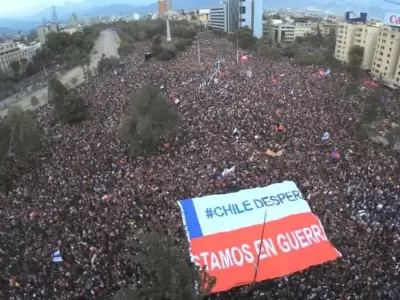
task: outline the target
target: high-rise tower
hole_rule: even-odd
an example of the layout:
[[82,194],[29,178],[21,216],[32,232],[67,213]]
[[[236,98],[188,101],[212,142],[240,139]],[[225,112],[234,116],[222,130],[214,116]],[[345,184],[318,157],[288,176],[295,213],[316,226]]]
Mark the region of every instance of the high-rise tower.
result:
[[171,0],[158,0],[158,9],[159,17],[164,17],[166,13],[172,9],[172,7]]
[[57,24],[58,21],[56,9],[54,5],[52,7],[52,20],[54,24]]

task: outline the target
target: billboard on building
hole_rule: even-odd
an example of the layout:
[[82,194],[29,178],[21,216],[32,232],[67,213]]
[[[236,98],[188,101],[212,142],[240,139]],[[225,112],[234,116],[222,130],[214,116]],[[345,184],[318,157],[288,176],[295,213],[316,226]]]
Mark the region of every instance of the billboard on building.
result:
[[384,18],[384,25],[386,25],[396,27],[400,27],[400,14],[398,13],[385,13]]
[[367,19],[367,13],[351,12],[346,12],[345,15],[345,21],[352,22],[357,22],[366,23]]

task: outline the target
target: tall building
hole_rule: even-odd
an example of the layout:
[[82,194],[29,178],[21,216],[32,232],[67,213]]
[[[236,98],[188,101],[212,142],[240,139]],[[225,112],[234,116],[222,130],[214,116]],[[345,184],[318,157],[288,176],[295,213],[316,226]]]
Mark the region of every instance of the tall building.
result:
[[52,23],[47,23],[47,24],[40,26],[37,29],[37,33],[39,42],[43,45],[46,41],[46,36],[51,32],[58,32],[58,27],[56,24]]
[[349,53],[350,49],[354,46],[358,46],[364,49],[364,53],[363,57],[362,68],[368,70],[372,68],[373,61],[375,53],[375,46],[377,42],[378,36],[381,29],[381,24],[377,24],[347,23],[340,23],[337,30],[335,50],[334,55],[337,60],[347,63],[349,60]]
[[377,42],[380,30],[381,30],[380,26],[374,26],[363,24],[356,25],[354,40],[353,46],[358,46],[364,49],[363,60],[361,67],[366,70],[371,70],[373,63],[375,46]]
[[263,9],[263,0],[241,0],[239,10],[239,21],[240,19],[239,26],[242,27],[246,27],[250,28],[253,32],[254,36],[258,38],[261,38],[263,34],[263,23],[262,19]]
[[380,31],[376,44],[371,72],[371,74],[378,78],[382,77],[383,81],[388,85],[400,86],[400,63],[399,59],[400,53],[400,29],[395,27],[383,26]]
[[240,26],[240,17],[239,8],[240,4],[239,0],[225,0],[221,3],[226,6],[226,10],[227,28],[226,33],[231,33],[237,30]]
[[347,63],[348,61],[348,54],[354,43],[355,27],[356,24],[350,23],[340,23],[340,24],[337,31],[335,48],[334,57],[339,61]]
[[0,69],[6,72],[11,72],[10,66],[11,62],[15,61],[19,61],[23,59],[30,61],[36,53],[40,46],[40,44],[36,44],[31,46],[27,46],[20,43],[16,43],[12,41],[7,42],[0,44]]
[[72,26],[78,26],[78,18],[76,14],[74,13],[70,16],[69,20],[69,24]]
[[326,37],[327,36],[332,33],[336,36],[337,30],[337,29],[339,25],[338,23],[320,23],[319,26],[320,31],[322,36]]
[[214,29],[220,30],[226,32],[228,32],[228,11],[226,3],[225,3],[221,5],[221,6],[213,8],[210,9],[209,18],[209,26],[210,26]]
[[171,0],[158,0],[158,11],[159,17],[163,17],[165,16],[167,12],[172,10],[172,5]]

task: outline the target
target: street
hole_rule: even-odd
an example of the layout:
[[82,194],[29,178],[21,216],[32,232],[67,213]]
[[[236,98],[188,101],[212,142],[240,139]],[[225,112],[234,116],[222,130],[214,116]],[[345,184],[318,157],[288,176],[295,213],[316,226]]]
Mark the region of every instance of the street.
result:
[[[90,69],[97,68],[98,63],[103,54],[108,57],[112,56],[119,57],[118,53],[118,49],[120,42],[118,35],[114,30],[105,30],[100,33],[99,37],[94,46],[91,55]],[[19,105],[26,109],[32,109],[31,102],[31,97],[36,96],[40,103],[35,108],[47,103],[47,86],[46,86],[33,92],[28,92],[22,95],[22,99],[17,99],[15,94],[3,100],[2,103],[10,105]],[[63,84],[73,87],[73,78],[76,78],[76,86],[85,80],[83,71],[81,67],[76,67],[63,74],[57,72],[60,80]],[[0,115],[3,116],[7,114],[8,110],[7,108],[0,111]]]

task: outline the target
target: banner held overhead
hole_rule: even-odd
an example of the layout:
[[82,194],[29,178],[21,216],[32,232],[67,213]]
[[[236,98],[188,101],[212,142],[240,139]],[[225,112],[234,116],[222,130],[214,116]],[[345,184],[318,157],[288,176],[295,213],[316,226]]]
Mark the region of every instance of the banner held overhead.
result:
[[[336,259],[341,255],[330,243],[318,218],[312,213],[308,204],[294,182],[286,181],[265,187],[242,190],[232,194],[213,195],[183,200],[179,202],[190,245],[192,258],[195,263],[201,266],[206,265],[209,274],[216,277],[217,281],[212,292],[218,292],[228,290],[234,287],[252,283],[257,269],[256,282],[283,276]],[[265,214],[266,221],[264,226]]]

